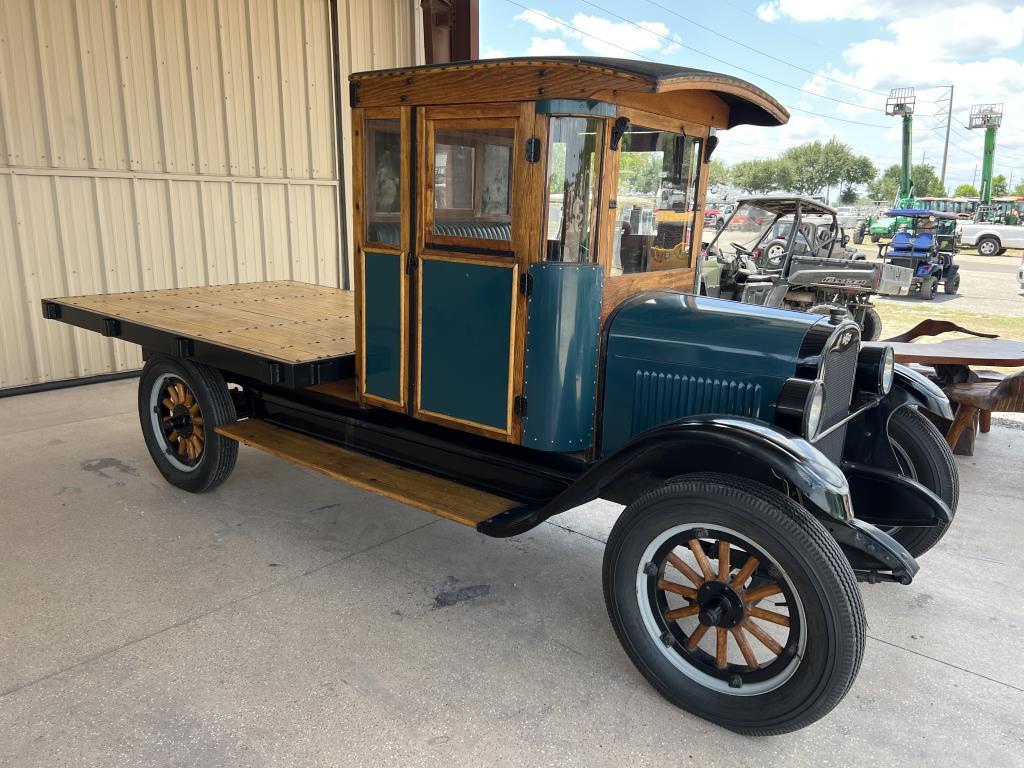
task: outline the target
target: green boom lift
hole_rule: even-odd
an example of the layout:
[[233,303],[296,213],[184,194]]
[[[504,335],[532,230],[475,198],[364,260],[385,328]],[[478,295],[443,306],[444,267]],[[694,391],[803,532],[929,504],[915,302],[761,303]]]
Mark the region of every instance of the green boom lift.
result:
[[983,156],[979,206],[975,214],[975,221],[985,221],[992,215],[992,185],[996,136],[997,129],[1001,126],[1003,111],[1003,104],[977,104],[972,106],[968,129],[985,129],[984,150]]
[[[902,117],[902,143],[901,168],[898,191],[893,208],[916,208],[912,175],[912,142],[913,116],[916,100],[914,88],[905,87],[892,89],[886,103],[885,115]],[[891,237],[897,230],[900,224],[909,222],[899,220],[895,217],[885,217],[879,216],[869,221],[868,232],[872,242],[878,242],[881,237]]]

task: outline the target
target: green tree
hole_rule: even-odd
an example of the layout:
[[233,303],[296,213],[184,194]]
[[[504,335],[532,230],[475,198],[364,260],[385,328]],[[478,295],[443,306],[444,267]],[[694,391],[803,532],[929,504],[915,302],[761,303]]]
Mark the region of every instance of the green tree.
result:
[[842,189],[839,200],[843,205],[851,205],[856,203],[859,196],[856,190],[851,187]]
[[716,187],[729,184],[731,180],[732,170],[724,161],[718,160],[713,160],[710,164],[708,172],[708,180],[709,186]]
[[926,196],[941,197],[945,196],[945,190],[933,166],[928,164],[919,164],[912,167],[912,177],[914,184],[914,192],[915,196],[922,197]]
[[[912,167],[912,177],[914,184],[914,194],[919,197],[930,196],[940,197],[945,195],[945,190],[935,171],[934,167],[928,164],[919,164]],[[901,171],[900,165],[895,164],[888,167],[877,180],[868,185],[869,192],[874,200],[895,200],[899,187],[899,182]]]
[[1024,196],[1024,181],[1015,186],[1012,192],[1013,196]]
[[662,171],[662,161],[658,153],[648,152],[622,152],[620,158],[620,184],[626,189],[642,193],[653,193],[658,189]]
[[979,197],[979,192],[973,185],[967,184],[960,184],[954,191],[954,197]]
[[861,185],[869,184],[876,176],[878,172],[876,167],[869,157],[862,155],[851,155],[849,161],[845,166],[840,179],[843,188],[840,198],[842,202],[850,204],[856,201],[857,197],[854,187]]
[[747,193],[763,193],[785,188],[786,175],[782,171],[779,161],[770,159],[749,160],[736,163],[731,169],[732,183]]
[[828,177],[832,171],[825,159],[824,146],[819,140],[788,148],[779,158],[780,162],[786,167],[791,179],[789,188],[800,194],[814,195],[819,193],[828,183]]
[[869,195],[875,200],[882,200],[889,201],[894,200],[898,192],[901,169],[898,163],[890,166],[876,179],[868,185]]
[[992,180],[992,196],[1005,196],[1009,194],[1008,182],[1005,175],[999,174],[1001,175],[994,176]]

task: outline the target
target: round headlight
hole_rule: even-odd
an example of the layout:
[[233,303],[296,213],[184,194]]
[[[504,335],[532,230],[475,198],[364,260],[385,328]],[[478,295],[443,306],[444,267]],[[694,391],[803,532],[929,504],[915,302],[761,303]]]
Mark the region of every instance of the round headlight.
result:
[[893,385],[895,365],[895,360],[893,347],[886,346],[881,365],[881,373],[880,388],[883,395],[889,393]]
[[806,402],[804,423],[805,437],[809,440],[813,440],[817,435],[823,413],[824,399],[825,394],[824,387],[821,381],[816,381],[814,386],[809,394]]
[[856,371],[856,386],[859,391],[885,396],[891,389],[893,384],[895,360],[893,347],[888,345],[884,346],[874,345],[862,347],[858,356]]
[[812,380],[792,378],[785,382],[775,407],[775,420],[780,427],[799,434],[812,441],[817,435],[823,414],[824,396],[824,386],[821,380]]

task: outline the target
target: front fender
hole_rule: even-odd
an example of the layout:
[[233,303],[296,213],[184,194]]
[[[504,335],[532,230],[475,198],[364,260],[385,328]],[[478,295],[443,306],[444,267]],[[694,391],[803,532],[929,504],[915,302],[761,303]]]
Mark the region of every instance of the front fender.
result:
[[953,420],[953,411],[949,400],[941,389],[932,381],[920,373],[902,364],[896,364],[894,374],[893,390],[882,401],[894,398],[894,391],[897,398],[901,392],[906,397],[939,416],[946,419]]
[[755,419],[727,416],[687,417],[666,423],[642,433],[595,463],[570,486],[541,508],[533,510],[514,510],[478,524],[478,530],[491,535],[512,536],[529,529],[552,516],[600,497],[627,504],[652,485],[686,473],[709,471],[724,472],[776,485],[780,479],[799,491],[812,513],[844,523],[853,520],[853,510],[847,478],[829,459],[810,443]]

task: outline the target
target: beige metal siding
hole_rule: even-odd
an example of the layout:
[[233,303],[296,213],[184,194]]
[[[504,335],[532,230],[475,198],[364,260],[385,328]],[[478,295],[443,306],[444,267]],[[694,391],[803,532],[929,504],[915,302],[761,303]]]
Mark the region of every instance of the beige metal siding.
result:
[[[340,287],[346,279],[347,247],[340,240],[338,167],[329,0],[0,0],[0,388],[130,369],[142,363],[138,348],[41,319],[39,299],[45,296],[166,288],[258,280],[293,279]],[[354,69],[416,64],[414,0],[338,0],[341,76]],[[340,126],[347,137],[348,114]]]

